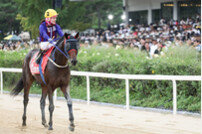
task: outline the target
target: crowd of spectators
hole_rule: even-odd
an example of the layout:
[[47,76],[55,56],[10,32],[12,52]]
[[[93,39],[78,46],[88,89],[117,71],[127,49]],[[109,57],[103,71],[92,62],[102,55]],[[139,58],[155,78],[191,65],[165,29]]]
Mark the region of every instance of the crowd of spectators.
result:
[[82,35],[80,39],[83,44],[88,46],[89,45],[95,44],[99,43],[103,45],[110,44],[110,43],[114,46],[118,48],[121,47],[127,47],[136,48],[140,50],[146,51],[151,58],[156,54],[160,54],[163,48],[167,49],[169,46],[173,45],[180,46],[186,44],[194,48],[198,51],[200,52],[201,50],[201,16],[197,14],[196,19],[187,18],[186,20],[174,21],[175,20],[166,21],[162,19],[157,23],[153,23],[149,25],[131,25],[123,27],[120,28],[120,30],[114,31],[107,30],[101,33],[97,32],[96,34],[92,34]]
[[1,41],[0,44],[0,50],[3,51],[17,51],[23,49],[29,49],[38,48],[38,43],[32,40],[28,41]]
[[[94,45],[98,45],[113,46],[117,48],[121,48],[126,47],[138,49],[142,51],[146,51],[151,59],[155,54],[160,54],[163,48],[167,49],[169,46],[173,45],[180,46],[185,44],[194,48],[201,53],[201,16],[197,15],[195,19],[189,18],[185,20],[175,21],[174,20],[166,21],[162,19],[157,23],[152,23],[149,25],[139,25],[141,24],[133,25],[123,26],[118,30],[106,30],[102,32],[97,32],[93,34],[81,34],[80,39],[81,45],[87,46]],[[31,49],[33,48],[37,48],[39,45],[32,40],[31,41],[25,42],[20,41],[12,42],[13,41],[0,42],[0,50],[6,50],[4,51],[13,50],[17,50],[27,48]]]
[[21,45],[22,47],[22,45],[20,41],[15,42],[17,41],[13,42],[15,41],[3,41],[1,42],[0,43],[0,49],[5,51],[9,51],[18,50],[22,48]]

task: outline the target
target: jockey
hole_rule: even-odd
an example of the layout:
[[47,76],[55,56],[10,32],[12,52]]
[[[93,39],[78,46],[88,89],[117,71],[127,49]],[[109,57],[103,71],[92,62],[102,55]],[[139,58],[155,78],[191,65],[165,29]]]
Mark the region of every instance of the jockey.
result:
[[45,21],[42,21],[42,22],[39,27],[40,41],[40,48],[41,48],[39,53],[37,57],[36,63],[39,64],[40,62],[41,57],[42,57],[46,50],[53,46],[56,42],[54,42],[57,37],[57,34],[62,37],[63,37],[64,34],[61,29],[59,25],[55,23],[57,22],[56,21],[58,14],[54,9],[50,9],[46,10],[44,17],[45,15]]

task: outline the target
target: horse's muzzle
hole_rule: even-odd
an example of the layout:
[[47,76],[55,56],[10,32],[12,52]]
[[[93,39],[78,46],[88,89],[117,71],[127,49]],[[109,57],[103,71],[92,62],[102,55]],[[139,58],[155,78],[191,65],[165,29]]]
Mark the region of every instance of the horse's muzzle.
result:
[[77,63],[77,60],[71,60],[71,63],[74,67]]
[[70,59],[72,65],[75,66],[77,63],[77,57],[76,59],[77,54],[77,50],[76,49],[72,49],[67,53],[71,56],[70,57],[71,61]]

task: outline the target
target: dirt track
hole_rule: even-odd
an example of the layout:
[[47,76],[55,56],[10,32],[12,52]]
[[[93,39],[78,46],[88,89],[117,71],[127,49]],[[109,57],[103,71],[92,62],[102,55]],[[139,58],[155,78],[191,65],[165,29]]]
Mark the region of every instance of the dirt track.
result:
[[[27,120],[27,127],[21,127],[22,119],[21,120],[23,109],[22,96],[20,96],[13,98],[8,95],[0,95],[0,134],[64,134],[200,134],[201,128],[201,121],[199,117],[182,116],[182,115],[173,116],[172,114],[165,114],[150,112],[131,110],[128,111],[120,108],[116,108],[94,105],[88,105],[76,102],[73,103],[74,110],[75,122],[76,127],[74,132],[70,132],[68,129],[69,122],[68,119],[68,111],[67,106],[65,101],[60,100],[55,103],[55,109],[53,117],[53,126],[54,130],[50,131],[45,128],[41,125],[41,115],[39,102],[39,98],[34,98],[30,97],[30,100],[28,105]],[[47,122],[49,118],[48,105],[48,100],[46,100],[46,116]]]

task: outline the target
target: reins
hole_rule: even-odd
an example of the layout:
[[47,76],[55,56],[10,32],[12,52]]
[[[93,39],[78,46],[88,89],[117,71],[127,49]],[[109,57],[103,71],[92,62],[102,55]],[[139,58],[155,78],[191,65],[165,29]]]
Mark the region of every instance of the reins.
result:
[[[55,48],[60,52],[61,52],[69,61],[70,57],[68,53],[70,51],[76,51],[77,54],[77,51],[75,50],[70,50],[72,49],[66,50],[66,47],[64,47],[64,53],[56,44],[52,43]],[[53,61],[49,56],[48,58],[56,67],[61,68],[65,68],[69,66],[68,61],[67,64],[63,66],[59,65],[55,62],[54,63],[54,59]],[[75,41],[75,39],[65,39],[67,38],[64,39],[64,44],[66,44],[66,42],[67,42],[70,41],[68,42]],[[53,55],[55,55],[55,51],[57,50],[54,50]]]
[[59,65],[53,61],[49,56],[48,58],[56,67],[61,68],[65,68],[69,66],[68,61],[67,64],[63,66]]

